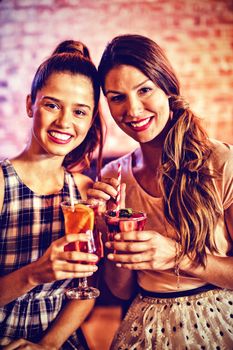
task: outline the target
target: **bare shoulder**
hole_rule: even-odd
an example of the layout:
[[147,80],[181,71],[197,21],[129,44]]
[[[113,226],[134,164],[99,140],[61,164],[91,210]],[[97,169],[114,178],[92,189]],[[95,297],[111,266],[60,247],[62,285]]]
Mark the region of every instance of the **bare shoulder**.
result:
[[211,157],[214,162],[220,168],[225,164],[232,167],[233,165],[233,145],[227,143],[212,139],[210,139],[210,140],[212,147],[212,152]]
[[117,176],[118,168],[119,164],[121,164],[122,170],[122,176],[125,172],[126,174],[130,172],[133,156],[134,158],[134,153],[138,152],[137,151],[137,148],[136,150],[126,154],[123,156],[115,159],[106,164],[101,170],[101,176],[104,177],[115,177]]
[[4,199],[4,192],[5,184],[3,172],[1,165],[0,168],[0,211],[1,213]]
[[74,180],[77,186],[82,198],[85,199],[86,197],[86,193],[89,188],[92,187],[93,181],[92,179],[87,176],[83,174],[77,173],[73,173]]

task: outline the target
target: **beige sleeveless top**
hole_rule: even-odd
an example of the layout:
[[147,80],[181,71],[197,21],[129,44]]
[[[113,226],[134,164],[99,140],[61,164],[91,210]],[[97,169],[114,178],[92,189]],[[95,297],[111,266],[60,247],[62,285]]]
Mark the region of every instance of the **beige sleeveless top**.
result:
[[[156,198],[151,196],[140,187],[135,178],[132,172],[132,152],[122,157],[107,164],[102,171],[102,176],[113,177],[117,177],[118,162],[122,164],[122,182],[126,183],[126,207],[130,207],[137,210],[141,210],[147,213],[148,219],[144,230],[154,230],[164,235],[171,237],[175,237],[174,230],[165,219],[163,211],[163,203],[162,198]],[[233,146],[214,140],[210,140],[213,142],[213,152],[210,161],[210,166],[222,174],[221,179],[217,181],[213,180],[217,191],[217,201],[222,214],[218,221],[215,231],[215,237],[217,246],[219,250],[218,255],[223,256],[233,255],[233,243],[228,233],[224,223],[224,217],[223,213],[233,202]],[[177,279],[173,270],[160,271],[144,270],[137,272],[138,284],[143,288],[150,291],[161,292],[177,291]],[[180,286],[179,290],[186,290],[199,287],[203,285],[203,281],[197,278],[182,274],[180,277]]]

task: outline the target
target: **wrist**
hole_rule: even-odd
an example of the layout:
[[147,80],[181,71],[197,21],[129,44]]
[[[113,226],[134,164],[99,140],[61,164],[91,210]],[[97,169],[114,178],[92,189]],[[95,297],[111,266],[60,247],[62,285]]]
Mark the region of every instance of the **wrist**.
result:
[[47,342],[42,339],[38,344],[42,346],[43,348],[43,350],[58,350],[61,348],[56,346],[55,347],[54,342],[52,343]]
[[43,350],[59,350],[63,347],[62,346],[68,337],[67,336],[66,334],[65,337],[61,330],[57,329],[52,326],[44,335],[41,339],[38,344],[40,344],[43,348]]
[[180,271],[188,273],[189,272],[192,267],[193,269],[193,264],[192,260],[187,256],[189,255],[184,255],[181,260],[179,264]]
[[31,289],[35,287],[39,284],[36,280],[36,275],[35,270],[36,272],[35,266],[34,268],[35,263],[28,264],[30,265],[25,266],[24,274],[25,281],[27,284]]

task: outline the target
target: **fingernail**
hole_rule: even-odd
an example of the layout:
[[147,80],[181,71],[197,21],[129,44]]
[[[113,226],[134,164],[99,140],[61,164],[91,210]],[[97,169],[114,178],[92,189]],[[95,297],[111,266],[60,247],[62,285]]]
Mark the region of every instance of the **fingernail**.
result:
[[109,254],[107,255],[108,259],[113,260],[114,259],[114,255],[113,254]]
[[118,263],[117,262],[116,267],[122,267],[122,264]]
[[116,234],[114,237],[114,239],[119,240],[121,238],[120,234]]
[[111,247],[111,243],[110,242],[106,242],[105,245],[108,249],[109,248]]
[[98,261],[98,257],[96,256],[92,257],[91,256],[91,260],[94,262]]

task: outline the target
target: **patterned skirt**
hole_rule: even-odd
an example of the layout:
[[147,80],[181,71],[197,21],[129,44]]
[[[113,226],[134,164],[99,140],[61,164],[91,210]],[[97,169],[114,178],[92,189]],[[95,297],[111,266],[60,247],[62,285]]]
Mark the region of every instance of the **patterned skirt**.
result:
[[217,289],[211,286],[208,288],[199,288],[185,292],[163,293],[152,293],[141,290],[141,291],[134,300],[127,313],[114,338],[110,350],[194,350],[198,349],[209,350],[233,350],[233,290]]

